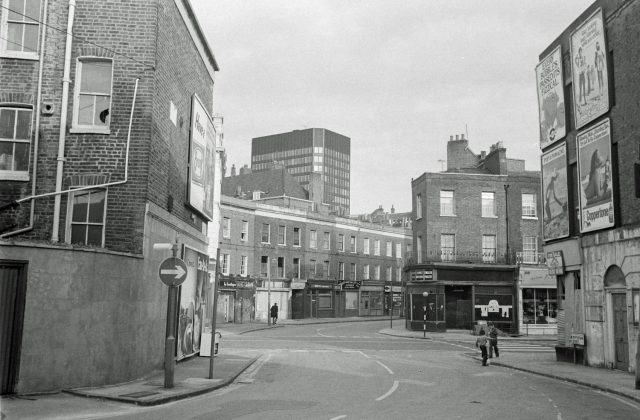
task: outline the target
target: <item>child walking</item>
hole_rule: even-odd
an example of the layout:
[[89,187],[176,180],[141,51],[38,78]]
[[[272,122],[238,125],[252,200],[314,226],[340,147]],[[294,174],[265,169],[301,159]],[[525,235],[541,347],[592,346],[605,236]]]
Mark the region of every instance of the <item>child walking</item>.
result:
[[479,336],[476,341],[476,347],[481,349],[482,356],[482,366],[487,366],[487,337],[486,337],[484,329],[480,329],[479,334]]

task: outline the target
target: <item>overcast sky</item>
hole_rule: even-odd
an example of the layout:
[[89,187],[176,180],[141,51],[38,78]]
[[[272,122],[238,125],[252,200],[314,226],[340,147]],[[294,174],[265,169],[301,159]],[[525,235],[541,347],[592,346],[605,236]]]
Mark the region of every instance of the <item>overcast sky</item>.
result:
[[477,154],[502,140],[509,158],[526,159],[526,170],[539,170],[539,141],[535,70],[539,54],[574,20],[591,4],[593,0],[444,0],[440,1],[324,0],[191,0],[220,68],[214,86],[214,112],[223,114],[228,166],[250,164],[251,138],[313,127],[328,129],[351,138],[351,210],[353,214],[371,212],[381,204],[388,211],[393,204],[398,212],[411,210],[411,180],[426,172],[439,172],[446,157],[446,144],[450,135],[468,133],[470,149]]

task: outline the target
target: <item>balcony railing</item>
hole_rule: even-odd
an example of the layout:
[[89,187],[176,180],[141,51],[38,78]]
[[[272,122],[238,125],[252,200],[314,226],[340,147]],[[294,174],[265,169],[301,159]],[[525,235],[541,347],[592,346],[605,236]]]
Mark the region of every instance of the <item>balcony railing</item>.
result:
[[529,251],[524,251],[522,252],[516,252],[516,264],[519,265],[525,264],[530,265],[546,265],[546,258],[544,253],[541,253]]
[[424,259],[423,263],[436,262],[466,263],[481,264],[508,264],[509,260],[505,254],[500,254],[494,249],[484,249],[476,251],[461,251],[450,248],[442,248],[438,250],[429,251]]

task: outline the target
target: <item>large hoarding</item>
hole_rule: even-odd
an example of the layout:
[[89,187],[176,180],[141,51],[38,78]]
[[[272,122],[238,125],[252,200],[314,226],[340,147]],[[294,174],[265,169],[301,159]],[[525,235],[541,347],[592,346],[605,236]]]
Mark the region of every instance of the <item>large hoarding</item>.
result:
[[188,203],[191,207],[210,220],[213,218],[213,210],[215,170],[215,129],[211,118],[198,97],[194,94],[192,100],[191,128],[190,139]]
[[206,298],[208,279],[208,267],[209,257],[205,254],[199,252],[189,247],[184,246],[183,251],[183,259],[187,266],[187,275],[185,280],[180,287],[180,296],[178,320],[177,343],[177,361],[199,352],[204,322],[207,313],[206,304]]
[[571,34],[571,59],[573,83],[572,84],[575,122],[576,128],[580,128],[607,112],[609,108],[608,75],[608,69],[602,9],[599,9]]
[[560,46],[559,46],[541,61],[536,67],[536,73],[537,89],[539,109],[540,133],[540,147],[543,149],[566,136],[565,108],[562,55]]
[[588,232],[615,226],[614,213],[612,176],[610,120],[606,119],[593,127],[578,134],[577,141],[580,200],[580,218],[581,232]]
[[567,151],[566,143],[564,143],[544,153],[541,158],[542,176],[542,193],[544,213],[543,222],[543,237],[545,241],[561,238],[569,236],[568,188],[567,175]]

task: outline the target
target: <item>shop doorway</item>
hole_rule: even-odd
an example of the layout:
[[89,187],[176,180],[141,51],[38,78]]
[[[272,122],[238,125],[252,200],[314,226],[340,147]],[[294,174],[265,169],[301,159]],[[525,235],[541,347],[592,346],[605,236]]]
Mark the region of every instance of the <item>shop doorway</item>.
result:
[[20,362],[20,355],[26,293],[26,263],[0,262],[0,308],[2,308],[3,315],[0,319],[0,395],[13,394],[18,380],[18,370]]
[[445,317],[447,329],[472,329],[473,319],[472,290],[472,286],[445,286],[445,292],[446,312]]
[[291,301],[292,309],[292,319],[300,319],[304,318],[304,290],[292,290],[292,297]]

